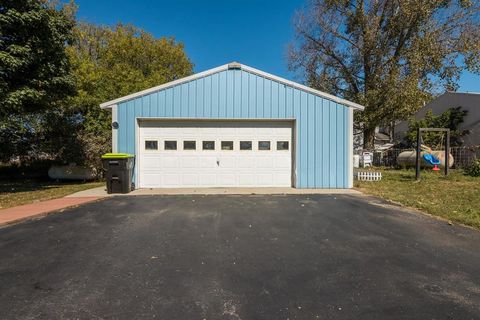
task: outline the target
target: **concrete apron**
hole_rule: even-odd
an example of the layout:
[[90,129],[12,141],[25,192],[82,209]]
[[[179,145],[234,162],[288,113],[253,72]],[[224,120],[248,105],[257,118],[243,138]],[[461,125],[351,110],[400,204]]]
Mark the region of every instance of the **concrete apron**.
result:
[[127,194],[107,194],[105,186],[95,188],[75,193],[66,197],[90,197],[94,196],[98,197],[113,196],[126,196],[149,195],[190,195],[195,194],[206,195],[229,194],[235,195],[250,194],[260,194],[264,195],[271,194],[341,194],[360,195],[361,192],[351,189],[307,189],[285,188],[271,188],[267,187],[257,188],[163,188],[141,189],[137,189]]

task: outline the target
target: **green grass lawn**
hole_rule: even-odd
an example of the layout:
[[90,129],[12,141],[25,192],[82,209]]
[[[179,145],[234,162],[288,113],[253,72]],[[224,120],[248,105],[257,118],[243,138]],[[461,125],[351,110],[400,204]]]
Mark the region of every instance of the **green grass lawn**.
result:
[[452,170],[450,176],[445,176],[440,172],[434,172],[430,170],[422,170],[421,177],[421,181],[415,182],[415,171],[411,170],[375,169],[381,171],[383,177],[381,181],[377,182],[355,181],[355,187],[361,191],[372,195],[381,197],[401,204],[407,206],[416,208],[433,215],[441,217],[480,229],[480,178],[469,177],[465,175],[460,171]]
[[22,180],[13,180],[9,181],[0,181],[0,209],[41,201],[62,197],[80,191],[104,185],[104,182],[70,182],[66,183],[46,181]]

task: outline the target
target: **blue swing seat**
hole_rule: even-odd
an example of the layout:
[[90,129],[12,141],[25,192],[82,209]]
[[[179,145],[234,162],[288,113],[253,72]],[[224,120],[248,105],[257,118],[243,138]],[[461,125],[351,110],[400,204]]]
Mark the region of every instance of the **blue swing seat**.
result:
[[438,159],[434,156],[431,154],[426,153],[426,154],[423,155],[423,159],[427,162],[432,165],[439,165],[441,163],[439,159]]

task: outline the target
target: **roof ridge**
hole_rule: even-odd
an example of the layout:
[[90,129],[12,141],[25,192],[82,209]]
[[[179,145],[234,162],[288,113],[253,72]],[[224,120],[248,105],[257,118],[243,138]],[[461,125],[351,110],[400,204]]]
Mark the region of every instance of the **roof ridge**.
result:
[[444,92],[450,94],[463,94],[476,95],[480,95],[480,92],[467,92],[469,91],[464,92],[448,91]]

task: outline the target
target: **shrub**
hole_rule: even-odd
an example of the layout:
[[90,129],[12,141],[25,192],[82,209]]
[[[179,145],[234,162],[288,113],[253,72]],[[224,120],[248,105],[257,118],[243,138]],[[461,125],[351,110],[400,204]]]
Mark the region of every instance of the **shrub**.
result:
[[474,177],[480,177],[480,159],[476,159],[471,165],[467,167],[465,171],[466,171],[467,174]]

